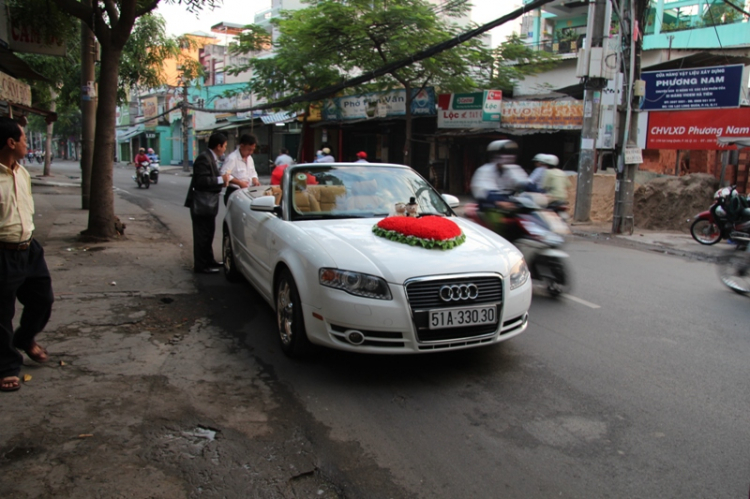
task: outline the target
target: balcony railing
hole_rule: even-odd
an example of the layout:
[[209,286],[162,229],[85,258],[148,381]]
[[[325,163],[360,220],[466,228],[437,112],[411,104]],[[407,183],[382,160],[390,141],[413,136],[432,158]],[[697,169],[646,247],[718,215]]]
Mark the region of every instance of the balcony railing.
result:
[[527,43],[526,46],[542,51],[553,54],[575,54],[583,45],[586,36],[581,36],[574,40],[544,41],[537,43]]

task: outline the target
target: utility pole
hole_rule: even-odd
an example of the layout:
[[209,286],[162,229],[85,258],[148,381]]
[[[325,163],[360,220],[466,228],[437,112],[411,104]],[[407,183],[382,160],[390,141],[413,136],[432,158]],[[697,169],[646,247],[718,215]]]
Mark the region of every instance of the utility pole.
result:
[[598,133],[602,90],[606,87],[606,79],[602,77],[603,49],[604,27],[609,31],[609,25],[607,13],[607,5],[605,0],[594,0],[589,5],[585,52],[578,55],[584,59],[578,63],[577,76],[585,77],[584,114],[580,147],[574,216],[574,222],[589,222],[590,216],[595,164],[596,160],[595,153],[596,141]]
[[[93,163],[93,156],[97,101],[95,82],[95,63],[96,41],[93,33],[89,28],[87,24],[81,21],[81,99],[82,129],[81,152],[80,161],[82,181],[81,185],[82,193],[82,209],[88,210],[90,206],[90,198],[91,178]],[[91,0],[83,2],[91,6]]]
[[623,18],[627,14],[627,21],[628,29],[623,31],[628,35],[629,43],[629,55],[625,59],[628,77],[627,95],[627,107],[621,155],[618,160],[617,175],[615,193],[615,202],[612,226],[612,234],[632,233],[634,228],[634,213],[633,209],[635,181],[635,175],[642,161],[641,152],[637,145],[638,125],[638,102],[644,91],[640,78],[641,72],[641,57],[642,35],[639,23],[648,0],[628,0],[623,9]]
[[189,153],[189,131],[188,120],[189,116],[188,111],[188,87],[184,78],[182,82],[183,86],[182,89],[183,93],[182,106],[181,113],[182,111],[182,126],[183,148],[183,172],[190,172],[188,157]]

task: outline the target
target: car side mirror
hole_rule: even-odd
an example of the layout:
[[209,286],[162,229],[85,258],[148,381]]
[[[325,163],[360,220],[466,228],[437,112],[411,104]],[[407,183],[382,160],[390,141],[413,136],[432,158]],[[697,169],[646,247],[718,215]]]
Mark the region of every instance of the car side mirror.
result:
[[268,212],[272,213],[281,214],[281,207],[275,204],[275,198],[272,194],[271,196],[262,196],[257,198],[252,201],[250,207],[252,211]]
[[459,206],[460,204],[460,200],[455,196],[448,194],[442,194],[442,197],[444,201],[448,204],[450,208],[455,208]]

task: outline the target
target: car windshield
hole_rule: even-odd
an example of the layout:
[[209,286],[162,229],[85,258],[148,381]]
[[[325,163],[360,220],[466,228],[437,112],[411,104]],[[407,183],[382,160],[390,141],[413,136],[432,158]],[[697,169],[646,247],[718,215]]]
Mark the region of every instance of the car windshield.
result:
[[453,212],[438,192],[433,189],[428,182],[411,169],[391,166],[380,166],[371,163],[364,165],[299,165],[289,168],[282,183],[289,192],[293,192],[291,199],[293,220],[380,217],[403,214],[452,216]]

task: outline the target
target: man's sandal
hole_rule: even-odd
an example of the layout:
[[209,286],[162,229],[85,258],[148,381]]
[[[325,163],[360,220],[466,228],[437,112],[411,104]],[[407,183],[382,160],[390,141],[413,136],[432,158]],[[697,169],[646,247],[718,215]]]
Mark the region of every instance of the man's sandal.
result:
[[49,356],[48,352],[44,348],[34,341],[33,340],[28,348],[24,350],[29,357],[36,362],[40,363],[44,363],[49,360]]
[[20,389],[20,379],[16,376],[10,376],[0,379],[0,392],[9,392],[16,391]]

